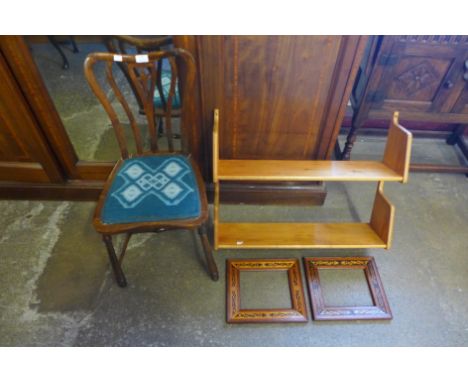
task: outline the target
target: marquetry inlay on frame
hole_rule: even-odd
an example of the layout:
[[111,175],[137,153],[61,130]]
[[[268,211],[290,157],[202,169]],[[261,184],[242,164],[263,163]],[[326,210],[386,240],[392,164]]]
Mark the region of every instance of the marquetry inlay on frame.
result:
[[[319,258],[304,258],[306,277],[312,310],[314,320],[386,320],[392,319],[392,315],[388,301],[386,297],[374,258],[370,256],[364,256],[362,257],[341,257]],[[319,269],[361,269],[364,271],[373,303],[371,306],[327,306],[324,300],[320,283]]]
[[[226,300],[227,308],[227,322],[232,323],[268,323],[291,322],[306,322],[308,321],[301,275],[299,263],[298,259],[246,259],[238,260],[228,259],[226,263],[227,275],[227,296]],[[241,309],[240,286],[240,272],[245,271],[286,271],[288,275],[288,280],[292,305],[290,309]]]

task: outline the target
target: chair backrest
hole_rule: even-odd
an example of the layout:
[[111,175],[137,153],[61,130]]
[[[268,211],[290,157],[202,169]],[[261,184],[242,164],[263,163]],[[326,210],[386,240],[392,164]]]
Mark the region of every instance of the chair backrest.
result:
[[122,35],[116,35],[112,36],[103,36],[103,41],[110,53],[114,53],[129,54],[128,47],[133,48],[139,53],[154,51],[164,50],[165,47],[170,47],[172,44],[172,36],[144,37],[138,37]]
[[[122,35],[104,36],[103,41],[109,52],[116,54],[136,54],[132,52],[140,54],[155,51],[168,50],[172,45],[172,36],[146,37],[138,37]],[[140,112],[143,112],[143,101],[139,98],[138,93],[134,87],[128,71],[127,66],[120,63],[117,63],[127,80],[135,96],[140,108]],[[156,89],[162,104],[162,109],[165,109],[166,99],[163,89],[161,72],[162,74],[162,61],[158,62],[159,75],[156,82]]]
[[[162,69],[162,60],[168,60],[172,75],[171,77],[169,91],[165,100],[164,119],[169,151],[174,152],[171,116],[176,90],[176,84],[180,85],[181,119],[180,127],[182,152],[188,153],[190,144],[188,140],[189,136],[185,130],[184,117],[194,112],[194,104],[195,64],[192,55],[183,49],[173,49],[169,51],[150,52],[146,54],[129,55],[125,54],[101,53],[90,53],[86,59],[84,65],[85,75],[91,88],[103,106],[109,116],[117,138],[122,158],[129,158],[129,152],[124,129],[116,111],[110,100],[111,93],[113,93],[125,112],[135,140],[137,154],[141,156],[144,152],[142,136],[135,117],[119,86],[114,75],[113,68],[116,63],[125,67],[128,72],[131,83],[142,103],[143,111],[146,118],[150,140],[150,151],[154,153],[159,152],[158,137],[155,120],[155,108],[153,100],[158,78]],[[96,77],[94,68],[97,62],[103,62],[105,66],[105,78],[113,92],[107,93]],[[180,66],[184,70],[177,70]],[[184,76],[178,76],[182,72]]]

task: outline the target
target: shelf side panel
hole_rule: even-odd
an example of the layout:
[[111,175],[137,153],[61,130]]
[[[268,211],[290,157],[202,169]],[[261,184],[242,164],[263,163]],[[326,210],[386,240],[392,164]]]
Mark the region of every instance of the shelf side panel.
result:
[[411,156],[412,134],[398,123],[398,112],[395,112],[392,120],[390,124],[383,162],[390,168],[394,170],[396,173],[402,177],[402,183],[407,183],[408,179],[410,162]]
[[390,249],[392,241],[394,221],[394,207],[383,194],[383,185],[384,184],[380,183],[377,188],[375,199],[370,221],[370,225],[372,228],[386,245],[386,249]]

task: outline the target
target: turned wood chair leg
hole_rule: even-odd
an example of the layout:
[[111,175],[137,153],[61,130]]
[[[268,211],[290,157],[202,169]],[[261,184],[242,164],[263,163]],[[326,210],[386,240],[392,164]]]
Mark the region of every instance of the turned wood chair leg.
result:
[[213,281],[218,281],[219,277],[218,269],[213,257],[212,248],[208,240],[207,235],[206,224],[202,224],[198,229],[198,232],[200,236],[204,251],[206,260],[207,262],[208,270]]
[[347,136],[347,137],[345,145],[341,154],[341,160],[350,160],[350,155],[354,144],[356,140],[358,127],[356,126],[358,125],[353,124]]
[[354,110],[353,115],[351,126],[349,133],[348,133],[345,145],[341,154],[341,160],[350,160],[350,156],[352,149],[357,137],[357,133],[360,128],[365,120],[367,115],[366,108],[359,110]]
[[114,274],[117,284],[121,287],[126,287],[127,283],[126,279],[121,267],[119,260],[116,255],[114,247],[112,243],[112,239],[110,235],[103,235],[103,240],[105,243],[108,252],[109,258]]

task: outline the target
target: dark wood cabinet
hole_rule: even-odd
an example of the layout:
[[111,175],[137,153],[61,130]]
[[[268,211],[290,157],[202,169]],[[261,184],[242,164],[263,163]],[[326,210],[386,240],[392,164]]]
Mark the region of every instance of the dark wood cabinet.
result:
[[[351,151],[358,129],[369,119],[390,119],[393,111],[398,110],[402,120],[453,124],[453,133],[448,143],[459,143],[466,156],[466,148],[462,136],[465,126],[468,122],[468,36],[372,36],[369,41],[352,94],[352,105],[354,112],[351,130],[342,154],[343,159],[349,159]],[[459,172],[464,172],[463,168],[458,168]],[[429,123],[427,129],[431,129]]]

